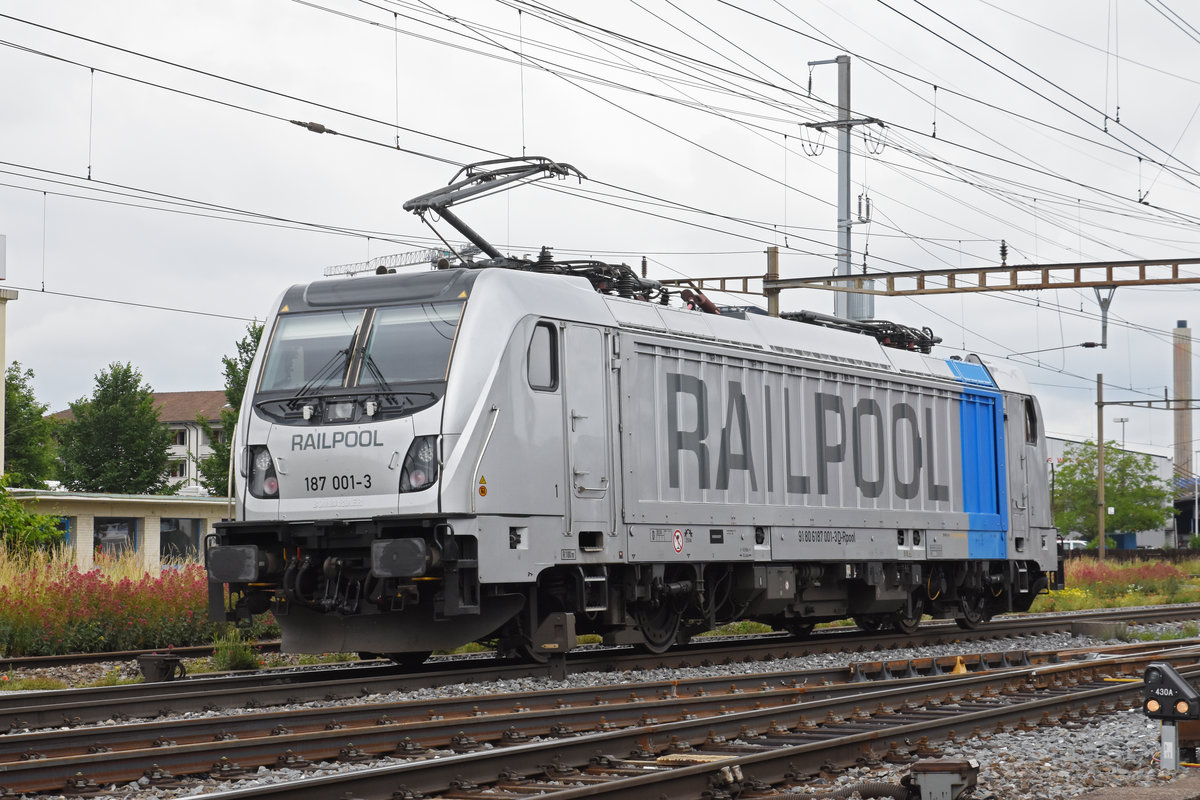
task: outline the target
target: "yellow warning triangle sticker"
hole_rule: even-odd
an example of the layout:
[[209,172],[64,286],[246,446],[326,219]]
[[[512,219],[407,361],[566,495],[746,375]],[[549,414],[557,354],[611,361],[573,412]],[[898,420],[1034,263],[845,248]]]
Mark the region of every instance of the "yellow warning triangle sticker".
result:
[[486,480],[482,475],[480,478],[479,484],[482,485],[486,485]]
[[289,311],[289,305],[285,305],[280,309],[280,313],[284,313]]
[[457,298],[467,298],[467,294],[464,289]]

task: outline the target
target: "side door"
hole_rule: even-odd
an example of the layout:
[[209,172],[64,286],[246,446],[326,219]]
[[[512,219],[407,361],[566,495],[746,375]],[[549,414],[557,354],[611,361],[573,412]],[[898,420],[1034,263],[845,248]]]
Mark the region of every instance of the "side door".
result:
[[567,441],[570,531],[580,535],[580,548],[586,550],[603,545],[603,538],[613,529],[612,446],[609,435],[610,395],[609,334],[600,328],[568,323],[564,331],[564,421]]
[[1010,475],[1009,484],[1009,513],[1011,542],[1019,539],[1027,541],[1029,536],[1031,495],[1030,478],[1031,470],[1041,468],[1041,464],[1037,463],[1038,422],[1032,403],[1020,395],[1010,394],[1004,396],[1007,412],[1007,442],[1009,455],[1008,466]]

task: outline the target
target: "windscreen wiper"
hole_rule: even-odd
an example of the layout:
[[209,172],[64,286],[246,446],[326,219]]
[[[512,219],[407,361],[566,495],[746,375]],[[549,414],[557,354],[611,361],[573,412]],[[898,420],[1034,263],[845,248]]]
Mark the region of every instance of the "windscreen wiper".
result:
[[310,380],[303,385],[289,402],[289,407],[294,408],[296,403],[310,395],[317,386],[335,374],[340,360],[341,368],[344,372],[351,350],[348,346],[348,348],[336,351],[331,357],[313,376]]
[[386,392],[393,392],[392,388],[375,361],[372,355],[366,352],[366,345],[360,349],[360,355],[369,372],[381,388]]

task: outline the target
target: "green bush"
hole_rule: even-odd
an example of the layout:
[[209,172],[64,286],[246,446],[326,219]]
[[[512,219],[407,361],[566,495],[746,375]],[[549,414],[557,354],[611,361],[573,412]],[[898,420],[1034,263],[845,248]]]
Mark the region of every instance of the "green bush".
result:
[[213,638],[214,650],[212,658],[213,666],[219,671],[249,670],[259,668],[259,656],[252,639],[244,638],[242,630],[228,625],[226,631],[216,633]]
[[7,551],[14,553],[26,553],[58,547],[65,541],[65,532],[59,528],[58,519],[49,516],[30,513],[7,492],[7,476],[1,476],[0,481],[0,542]]

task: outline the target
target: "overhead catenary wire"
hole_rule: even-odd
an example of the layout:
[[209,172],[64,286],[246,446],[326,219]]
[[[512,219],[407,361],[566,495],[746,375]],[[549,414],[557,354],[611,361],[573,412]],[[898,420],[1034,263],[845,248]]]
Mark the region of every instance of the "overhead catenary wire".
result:
[[[982,64],[1045,100],[1089,127],[1096,127],[1094,123],[1006,72],[987,60],[968,51],[892,6],[885,0],[875,1],[896,13]],[[1003,58],[1044,81],[1091,111],[1104,114],[1103,110],[1097,109],[1057,83],[1047,78],[951,20],[943,14],[932,9],[921,0],[912,1]],[[1122,126],[1122,130],[1127,131],[1141,141],[1166,154],[1168,161],[1175,161],[1190,174],[1197,175],[1196,169],[1127,126]],[[1200,186],[1185,178],[1179,171],[1135,148],[1131,148],[1133,153],[1162,166],[1195,188]],[[1116,136],[1110,131],[1104,131],[1111,136]]]
[[[361,137],[357,137],[363,141],[367,141],[373,144],[379,144],[381,143],[371,142]],[[319,130],[325,130],[323,126],[312,126]],[[277,119],[283,119],[277,115],[276,115],[273,116]]]
[[[205,74],[212,74],[210,73],[206,73],[203,71],[199,71]],[[284,96],[290,97],[289,95],[281,95]],[[172,62],[168,62],[168,64],[172,64]],[[307,101],[300,101],[303,102],[309,102]],[[465,144],[463,143],[456,143],[459,144]],[[55,29],[49,29],[52,30],[57,30]],[[493,154],[494,156],[494,150],[493,152],[492,150]],[[305,4],[308,5],[312,5],[310,4]],[[278,92],[275,93],[278,94]]]

